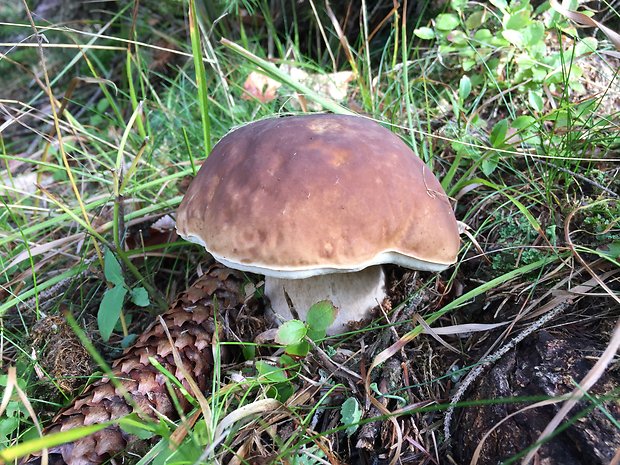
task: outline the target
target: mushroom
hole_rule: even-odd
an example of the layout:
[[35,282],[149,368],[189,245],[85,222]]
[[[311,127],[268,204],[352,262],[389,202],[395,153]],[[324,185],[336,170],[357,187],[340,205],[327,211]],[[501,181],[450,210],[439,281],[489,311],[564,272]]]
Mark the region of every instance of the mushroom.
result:
[[[177,231],[185,239],[203,245],[216,260],[231,268],[265,275],[265,294],[277,319],[281,321],[296,317],[304,319],[309,306],[321,300],[331,300],[339,311],[327,334],[347,332],[348,323],[372,318],[372,311],[386,296],[383,264],[396,264],[410,269],[441,271],[455,262],[459,246],[459,233],[451,205],[439,182],[428,168],[399,137],[377,123],[362,117],[320,114],[266,119],[243,126],[226,135],[213,149],[191,184],[177,212]],[[288,299],[298,314],[292,315]]]

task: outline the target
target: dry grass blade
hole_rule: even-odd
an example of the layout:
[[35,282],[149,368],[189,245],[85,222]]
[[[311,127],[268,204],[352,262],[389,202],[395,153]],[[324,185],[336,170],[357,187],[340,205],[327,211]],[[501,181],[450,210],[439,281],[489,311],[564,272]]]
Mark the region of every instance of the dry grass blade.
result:
[[[343,48],[344,52],[356,78],[359,78],[359,74],[355,60],[351,52],[351,48],[338,20],[332,10],[330,6],[328,0],[325,3],[325,10],[338,36],[338,38]],[[335,62],[334,64],[334,71],[336,71]]]
[[461,351],[451,345],[442,339],[437,332],[432,329],[424,320],[420,315],[416,313],[413,317],[414,321],[421,325],[425,333],[429,334],[432,337],[443,346],[447,349],[455,353],[460,353]]
[[68,243],[76,242],[81,240],[85,237],[85,233],[77,233],[64,237],[31,247],[28,251],[24,251],[15,256],[15,257],[4,269],[0,270],[0,274],[4,274],[6,271],[24,261],[47,252],[52,251],[63,254],[65,253],[61,251],[60,247]]
[[229,429],[236,423],[247,418],[260,414],[266,414],[275,412],[283,406],[280,402],[274,399],[262,399],[240,407],[230,413],[220,421],[215,431],[213,441],[203,453],[198,462],[202,463],[214,455],[215,450],[220,443],[225,440]]
[[[25,0],[23,0],[26,13],[37,40],[40,62],[42,67],[45,84],[45,91],[49,99],[54,125],[54,130],[58,140],[58,148],[72,189],[81,211],[84,220],[90,229],[92,229],[92,225],[76,181],[74,177],[64,145],[62,135],[60,128],[60,115],[57,106],[58,102],[53,93],[46,65],[46,60],[41,47],[42,41],[29,8]],[[103,255],[100,247],[97,241],[93,241],[93,247],[94,247],[102,269],[104,266]]]

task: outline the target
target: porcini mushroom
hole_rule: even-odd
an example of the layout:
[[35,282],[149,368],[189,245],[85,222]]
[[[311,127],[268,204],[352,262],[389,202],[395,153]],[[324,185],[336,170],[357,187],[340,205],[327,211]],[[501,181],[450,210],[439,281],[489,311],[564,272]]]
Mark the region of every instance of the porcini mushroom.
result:
[[226,135],[214,148],[191,184],[177,212],[177,231],[185,239],[203,245],[216,260],[231,268],[265,275],[265,294],[275,315],[284,320],[292,318],[285,293],[302,320],[311,305],[321,300],[331,300],[338,309],[336,320],[328,330],[328,335],[347,331],[349,322],[369,319],[373,310],[385,297],[384,273],[381,265],[390,263],[417,270],[440,271],[455,263],[459,245],[458,227],[450,203],[440,184],[430,170],[399,137],[377,123],[362,117],[322,114],[266,119],[243,126]]

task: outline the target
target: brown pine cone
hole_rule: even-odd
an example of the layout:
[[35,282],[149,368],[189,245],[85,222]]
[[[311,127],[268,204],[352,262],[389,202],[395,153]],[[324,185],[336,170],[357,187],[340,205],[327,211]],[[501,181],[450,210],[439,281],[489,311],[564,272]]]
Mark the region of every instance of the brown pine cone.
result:
[[[219,341],[230,340],[232,333],[247,340],[253,340],[253,334],[263,330],[263,319],[254,317],[258,310],[257,300],[245,298],[243,287],[243,276],[238,272],[214,264],[209,270],[184,292],[162,317],[183,363],[185,372],[190,374],[200,390],[204,391],[211,376],[213,363],[212,342],[216,325],[214,319],[214,301],[218,311],[217,320]],[[110,380],[106,377],[89,386],[86,392],[69,407],[58,414],[44,433],[52,433],[113,420],[134,412],[143,417],[156,418],[154,410],[169,418],[176,419],[178,415],[165,384],[166,377],[149,362],[149,357],[153,357],[165,368],[177,377],[189,393],[193,391],[174,359],[172,349],[162,323],[157,319],[113,365],[113,373],[132,398],[133,405],[129,404]],[[50,463],[73,465],[99,464],[125,449],[132,437],[117,426],[112,426],[77,441],[50,449]],[[40,453],[23,461],[23,465],[40,463]],[[180,393],[175,393],[185,411],[189,409],[189,404]],[[227,356],[222,346],[222,357]]]

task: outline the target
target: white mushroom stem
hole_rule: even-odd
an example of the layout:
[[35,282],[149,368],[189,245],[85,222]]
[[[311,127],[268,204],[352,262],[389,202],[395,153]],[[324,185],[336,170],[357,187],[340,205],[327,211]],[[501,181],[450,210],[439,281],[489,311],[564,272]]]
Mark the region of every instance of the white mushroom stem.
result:
[[327,334],[331,335],[343,333],[349,330],[348,322],[356,322],[372,318],[372,309],[380,304],[386,296],[385,285],[385,275],[382,266],[373,266],[358,272],[340,273],[330,274],[295,280],[265,276],[265,295],[269,299],[274,316],[278,323],[293,319],[284,291],[289,297],[300,319],[305,321],[308,310],[313,304],[323,300],[330,300],[338,310],[335,321],[327,330]]

